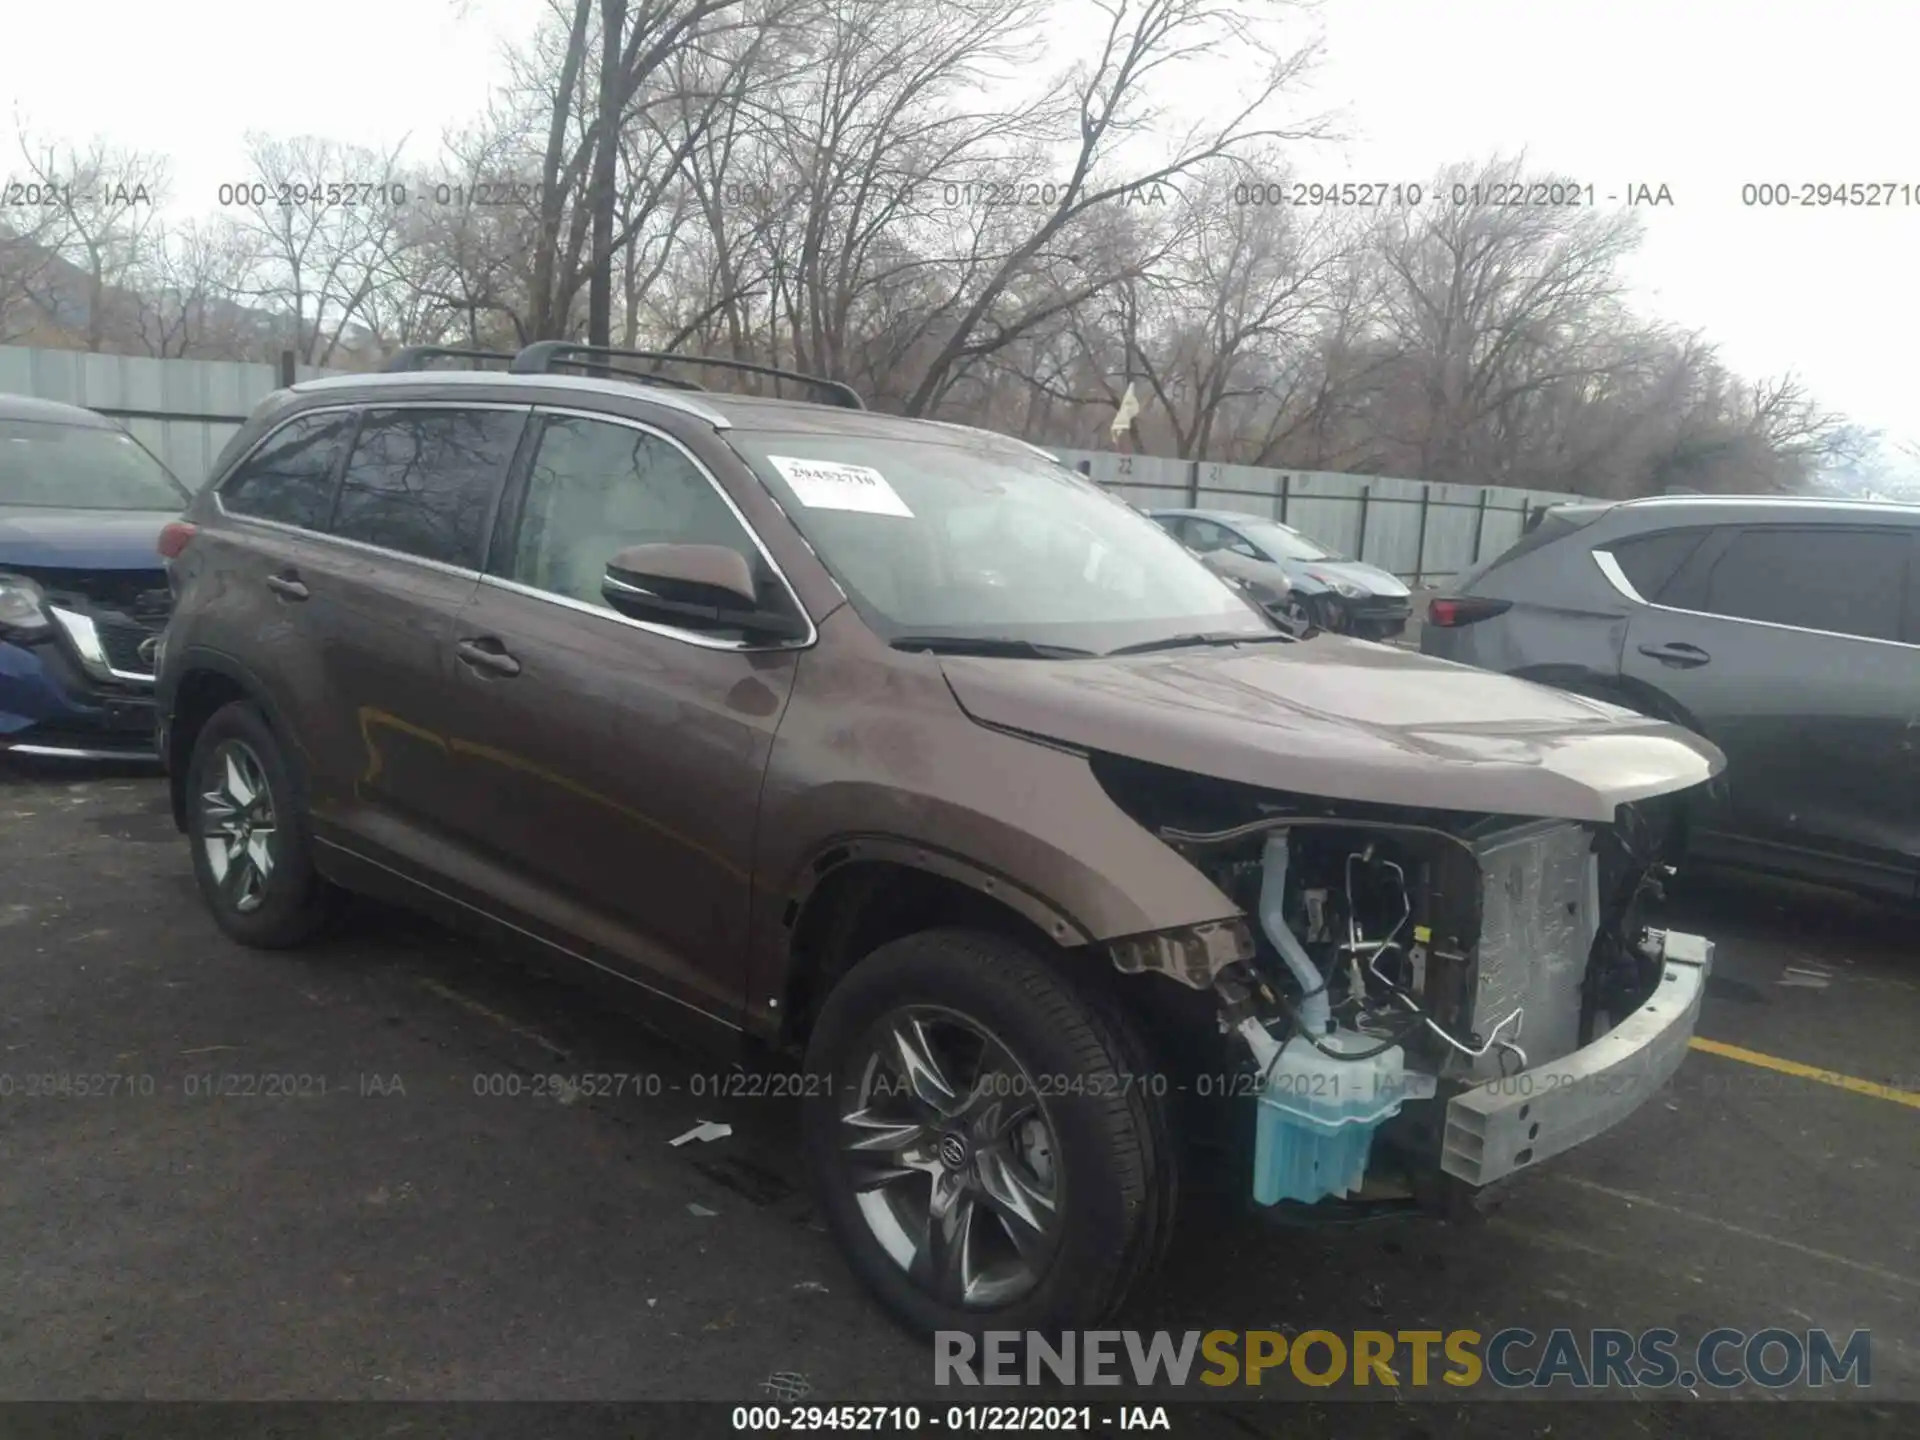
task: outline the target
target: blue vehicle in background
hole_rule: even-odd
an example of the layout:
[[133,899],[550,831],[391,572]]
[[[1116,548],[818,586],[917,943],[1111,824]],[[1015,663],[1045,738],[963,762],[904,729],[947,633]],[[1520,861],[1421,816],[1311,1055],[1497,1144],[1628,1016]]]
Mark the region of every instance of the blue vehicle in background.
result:
[[190,493],[153,454],[111,420],[80,407],[0,394],[0,755],[91,760],[155,759],[156,749],[152,681],[172,600],[159,544],[161,531],[188,505]]

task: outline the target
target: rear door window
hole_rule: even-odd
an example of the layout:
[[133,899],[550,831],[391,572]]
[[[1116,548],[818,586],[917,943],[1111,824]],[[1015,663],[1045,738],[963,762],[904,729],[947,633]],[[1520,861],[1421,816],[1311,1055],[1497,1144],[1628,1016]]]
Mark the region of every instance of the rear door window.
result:
[[345,472],[330,529],[334,535],[459,568],[479,569],[490,516],[526,419],[525,410],[418,408],[368,411]]
[[1245,551],[1249,548],[1241,537],[1223,526],[1210,520],[1191,518],[1187,521],[1186,534],[1182,537],[1189,546],[1198,553],[1207,554],[1224,549]]
[[278,430],[228,477],[217,492],[223,508],[232,514],[315,530],[324,528],[332,505],[335,476],[343,450],[350,443],[358,417],[350,410],[304,415]]
[[1896,640],[1901,634],[1908,558],[1912,545],[1907,531],[1897,529],[1773,526],[1738,530],[1698,584],[1687,586],[1692,607],[1717,615],[1873,639]]
[[1640,536],[1618,542],[1607,548],[1634,589],[1645,601],[1656,601],[1669,582],[1711,532],[1711,527],[1695,527]]

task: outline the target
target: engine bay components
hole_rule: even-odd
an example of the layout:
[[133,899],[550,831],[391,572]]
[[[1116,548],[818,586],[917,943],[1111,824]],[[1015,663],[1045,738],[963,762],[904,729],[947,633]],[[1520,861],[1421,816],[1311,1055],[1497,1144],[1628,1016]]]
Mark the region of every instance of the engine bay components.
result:
[[1375,1138],[1406,1104],[1511,1076],[1578,1050],[1611,1016],[1629,1013],[1657,978],[1630,932],[1642,875],[1664,869],[1624,844],[1613,828],[1571,821],[1462,816],[1456,827],[1323,815],[1293,815],[1205,835],[1162,831],[1256,920],[1250,985],[1239,986],[1222,1026],[1240,1036],[1257,1069],[1254,1194],[1261,1204],[1350,1195],[1364,1182]]

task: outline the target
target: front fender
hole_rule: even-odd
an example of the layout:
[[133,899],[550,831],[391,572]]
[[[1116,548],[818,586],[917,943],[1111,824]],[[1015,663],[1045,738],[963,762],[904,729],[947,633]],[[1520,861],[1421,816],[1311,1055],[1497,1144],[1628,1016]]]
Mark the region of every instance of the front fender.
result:
[[801,914],[815,891],[844,865],[875,861],[895,864],[953,880],[1011,908],[1063,946],[1085,945],[1092,937],[1078,921],[1044,897],[1014,879],[964,856],[927,844],[888,834],[852,834],[831,839],[805,868],[802,879],[788,897]]
[[755,846],[747,1012],[752,1022],[772,1022],[793,961],[789,922],[800,900],[839,862],[835,849],[858,842],[905,864],[940,873],[992,895],[1068,946],[1241,920],[1240,909],[1193,865],[1118,807],[1098,782],[1084,753],[981,725],[959,708],[933,656],[914,664],[894,655],[877,664],[858,642],[837,646],[832,636],[802,664],[769,761]]

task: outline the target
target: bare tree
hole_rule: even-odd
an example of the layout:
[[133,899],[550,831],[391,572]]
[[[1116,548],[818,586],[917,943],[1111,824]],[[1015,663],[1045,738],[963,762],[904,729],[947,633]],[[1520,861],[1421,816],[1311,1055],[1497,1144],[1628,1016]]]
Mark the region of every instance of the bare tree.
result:
[[247,142],[255,186],[236,213],[237,222],[255,241],[256,267],[248,288],[253,297],[271,307],[284,325],[287,344],[305,364],[320,366],[331,364],[382,280],[390,274],[394,252],[402,237],[406,205],[395,203],[401,181],[397,148],[387,155],[314,137],[283,140],[252,134]]
[[1332,300],[1328,282],[1336,276],[1350,242],[1333,213],[1235,203],[1235,168],[1214,165],[1183,197],[1181,234],[1169,244],[1170,261],[1121,286],[1129,374],[1141,377],[1171,430],[1175,455],[1194,458],[1211,451],[1216,427],[1235,404],[1262,399],[1269,393],[1272,366],[1262,360],[1305,347]]
[[51,268],[56,258],[50,242],[57,215],[50,206],[13,206],[13,213],[0,216],[0,344],[10,344],[32,337],[48,318],[39,301],[48,293]]
[[135,272],[129,278],[132,339],[144,353],[159,358],[266,359],[262,314],[248,311],[240,301],[258,259],[254,239],[224,219],[157,226]]
[[[1638,242],[1639,226],[1627,211],[1443,203],[1400,213],[1383,238],[1383,259],[1396,282],[1387,295],[1387,322],[1407,353],[1402,418],[1411,425],[1419,476],[1436,480],[1498,479],[1487,471],[1489,422],[1545,388],[1601,374],[1607,356],[1588,342],[1616,312],[1622,287],[1618,263]],[[1436,188],[1444,198],[1458,181],[1485,193],[1498,186],[1529,181],[1522,159],[1501,159],[1483,167],[1456,167],[1442,175]]]
[[[1066,125],[1067,160],[1057,202],[1040,210],[1023,235],[1004,246],[977,247],[962,264],[955,291],[965,297],[940,317],[944,334],[903,406],[908,414],[926,414],[939,403],[961,370],[1077,300],[1098,292],[1111,277],[1090,277],[1078,296],[1052,297],[1031,308],[1017,304],[1016,288],[1073,225],[1098,207],[1148,196],[1210,161],[1262,143],[1303,140],[1326,133],[1319,120],[1288,126],[1270,118],[1317,54],[1316,44],[1287,48],[1239,6],[1213,0],[1142,0],[1137,9],[1129,0],[1100,0],[1092,6],[1107,18],[1094,60],[1075,68],[1049,95]],[[1154,109],[1149,84],[1159,73],[1191,66],[1213,66],[1263,56],[1265,71],[1250,95],[1225,108],[1224,118],[1195,125],[1159,149],[1159,158],[1128,163],[1121,158],[1166,120]]]
[[[1885,466],[1885,445],[1817,405],[1793,376],[1753,383],[1729,372],[1702,337],[1651,324],[1627,307],[1620,274],[1639,231],[1621,212],[1452,204],[1453,193],[1524,178],[1521,159],[1452,167],[1440,177],[1438,202],[1409,211],[1260,207],[1234,182],[1256,177],[1263,198],[1321,122],[1284,120],[1312,47],[1279,44],[1290,0],[1079,0],[1102,18],[1085,62],[1034,87],[1029,58],[1053,9],[1034,0],[552,0],[552,12],[482,116],[407,163],[314,137],[250,139],[259,189],[207,224],[133,210],[165,181],[158,161],[105,148],[26,146],[49,203],[0,215],[0,338],[179,356],[263,359],[288,344],[310,364],[364,364],[403,344],[455,342],[493,350],[566,335],[792,365],[856,384],[880,408],[963,419],[1049,443],[1098,446],[1130,378],[1144,399],[1135,445],[1200,459],[1627,495],[1678,485],[1717,490],[1796,488],[1853,461]],[[1251,92],[1198,127],[1177,124],[1158,108],[1173,70],[1200,66],[1213,92],[1247,54],[1263,57]]]
[[41,310],[75,335],[85,349],[96,352],[129,333],[131,321],[125,284],[142,262],[168,189],[167,164],[160,157],[95,141],[84,147],[32,140],[23,130],[17,138],[25,170],[51,215],[40,241],[64,264],[41,268],[35,300]]
[[568,328],[572,306],[583,285],[588,286],[588,332],[595,343],[605,343],[609,333],[615,252],[631,237],[615,224],[620,150],[624,129],[655,108],[679,110],[683,145],[670,167],[641,179],[646,194],[625,204],[628,227],[640,225],[662,203],[681,154],[695,143],[704,125],[683,123],[689,110],[712,117],[730,90],[688,95],[663,84],[679,56],[731,34],[757,31],[772,23],[784,0],[599,0],[575,0],[562,25],[549,28],[516,68],[518,88],[530,112],[540,114],[545,138],[537,162],[537,226],[531,282],[531,329],[536,338],[560,337]]

